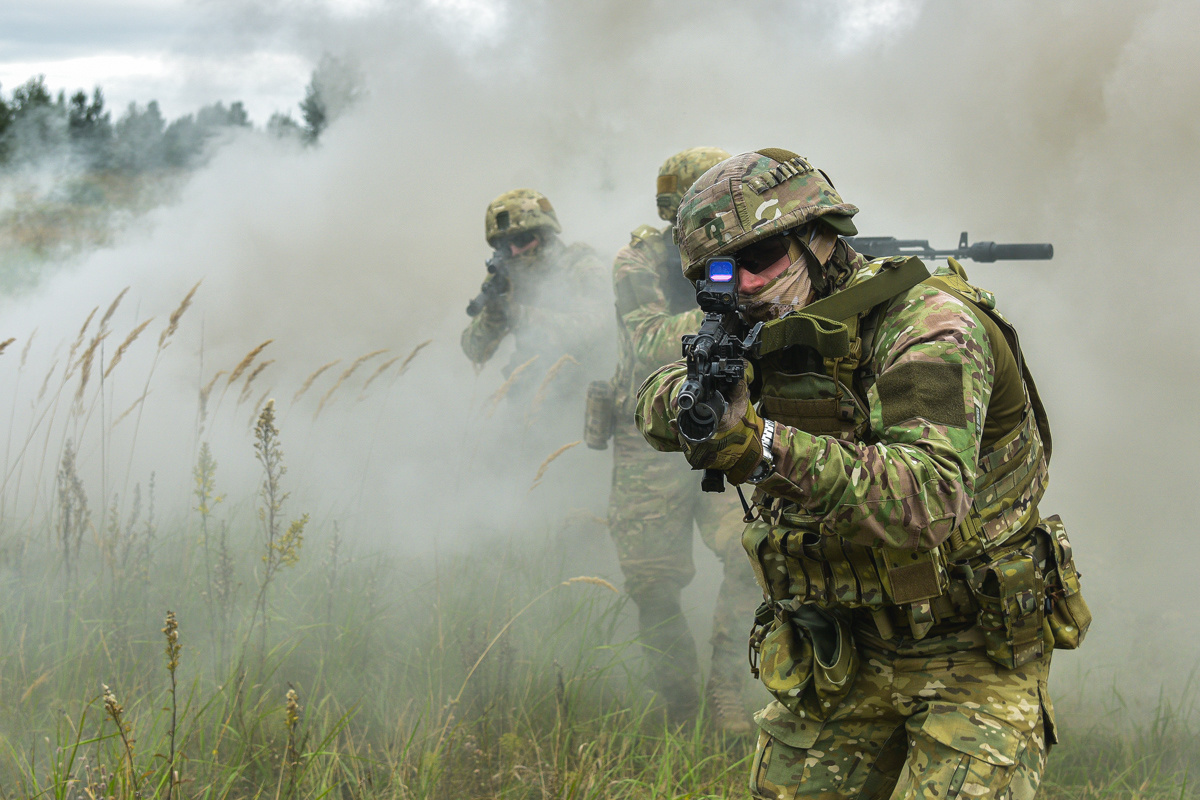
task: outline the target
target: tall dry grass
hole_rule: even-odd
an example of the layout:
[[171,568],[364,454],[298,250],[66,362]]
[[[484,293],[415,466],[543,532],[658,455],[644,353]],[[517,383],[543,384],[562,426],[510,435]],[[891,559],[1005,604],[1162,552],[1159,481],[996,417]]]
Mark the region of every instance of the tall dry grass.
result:
[[[256,486],[225,486],[217,467],[229,455],[201,442],[193,476],[194,514],[156,514],[154,477],[114,494],[87,482],[78,461],[122,419],[89,429],[86,414],[105,399],[102,377],[133,381],[131,369],[112,372],[113,360],[149,347],[150,373],[169,340],[133,336],[77,393],[86,351],[117,319],[120,295],[102,315],[98,307],[48,370],[13,383],[30,429],[8,432],[0,508],[0,798],[300,798],[545,798],[744,797],[751,741],[721,739],[702,725],[668,729],[645,683],[623,600],[603,578],[579,577],[573,554],[549,529],[539,537],[479,534],[464,553],[399,557],[364,549],[329,516],[290,513],[282,445],[289,432],[266,395],[255,407],[255,430],[242,444],[259,459],[262,479]],[[1195,797],[1190,771],[1200,758],[1194,698],[1186,693],[1164,698],[1148,723],[1116,698],[1097,711],[1106,724],[1086,728],[1059,712],[1065,743],[1051,753],[1045,797]],[[401,362],[389,361],[366,378],[359,393],[401,375],[424,344]],[[150,384],[138,378],[132,410],[157,401]],[[536,487],[572,443],[546,457],[533,480]],[[198,408],[228,371],[221,370],[196,392]],[[175,328],[188,323],[186,297],[173,314]],[[309,375],[297,403],[333,363]],[[21,475],[38,490],[22,497],[14,490]],[[219,420],[241,432],[243,410]],[[24,377],[30,335],[16,374]],[[303,509],[318,501],[306,495],[293,501]],[[48,476],[38,472],[39,458],[53,465]],[[262,350],[241,371],[248,377]],[[492,397],[501,401],[513,376]]]

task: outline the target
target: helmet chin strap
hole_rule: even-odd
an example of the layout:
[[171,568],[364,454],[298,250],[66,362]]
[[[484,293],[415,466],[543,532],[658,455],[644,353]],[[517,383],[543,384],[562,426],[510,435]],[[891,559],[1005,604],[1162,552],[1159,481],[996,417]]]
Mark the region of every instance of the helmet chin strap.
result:
[[799,244],[803,251],[811,283],[813,287],[819,295],[825,294],[828,289],[828,280],[825,267],[834,252],[838,238],[836,232],[826,226],[815,221],[798,230],[794,231],[793,242]]

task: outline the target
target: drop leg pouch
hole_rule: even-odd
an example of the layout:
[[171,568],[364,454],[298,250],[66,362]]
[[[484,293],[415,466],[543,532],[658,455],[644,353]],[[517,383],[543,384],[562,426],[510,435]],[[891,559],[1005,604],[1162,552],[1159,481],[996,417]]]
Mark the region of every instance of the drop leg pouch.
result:
[[615,422],[615,392],[610,381],[593,381],[588,387],[586,398],[584,434],[584,441],[590,449],[605,450],[612,436]]
[[821,720],[827,717],[851,688],[859,666],[859,657],[854,645],[850,624],[845,615],[808,605],[798,605],[789,611],[781,607],[759,647],[760,678],[769,692],[792,713]]

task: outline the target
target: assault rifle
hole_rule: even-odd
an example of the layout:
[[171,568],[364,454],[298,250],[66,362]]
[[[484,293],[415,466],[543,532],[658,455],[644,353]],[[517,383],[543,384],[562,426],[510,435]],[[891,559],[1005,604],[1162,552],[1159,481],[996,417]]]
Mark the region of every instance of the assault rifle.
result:
[[937,250],[930,245],[928,240],[906,240],[893,237],[872,237],[858,236],[845,239],[856,252],[878,258],[901,256],[916,256],[926,259],[954,258],[958,260],[969,259],[979,262],[994,262],[998,260],[1047,260],[1053,258],[1053,245],[1048,243],[1032,243],[1000,244],[990,241],[968,243],[968,234],[964,231],[960,236],[958,247],[952,250]]
[[468,316],[473,317],[478,316],[487,305],[503,296],[511,288],[506,260],[502,251],[496,250],[492,256],[484,263],[490,276],[483,282],[479,294],[468,304],[467,311]]
[[[681,435],[690,443],[700,443],[712,438],[728,406],[731,393],[745,377],[745,356],[760,327],[756,326],[745,342],[736,336],[738,298],[736,265],[731,257],[709,258],[705,265],[705,275],[696,285],[696,301],[706,315],[699,331],[682,337],[683,355],[686,361],[687,377],[677,396],[678,409],[677,422]],[[707,492],[724,492],[724,476],[719,470],[706,470],[700,486]],[[727,326],[729,319],[736,321]]]

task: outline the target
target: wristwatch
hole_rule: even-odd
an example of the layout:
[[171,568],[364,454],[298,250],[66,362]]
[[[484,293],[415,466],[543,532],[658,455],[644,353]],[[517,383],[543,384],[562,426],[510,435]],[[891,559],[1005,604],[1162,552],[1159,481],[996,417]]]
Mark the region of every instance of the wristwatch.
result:
[[767,418],[764,422],[764,428],[761,439],[762,453],[762,459],[756,467],[746,479],[746,483],[759,484],[774,473],[775,464],[772,449],[774,440],[776,421]]

